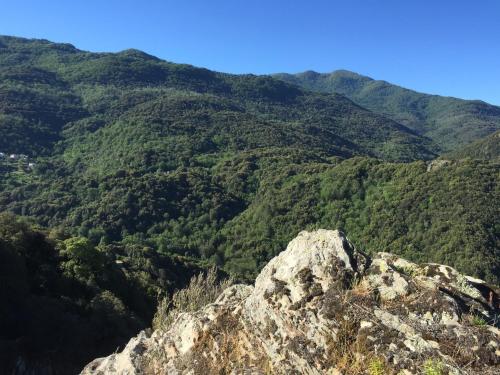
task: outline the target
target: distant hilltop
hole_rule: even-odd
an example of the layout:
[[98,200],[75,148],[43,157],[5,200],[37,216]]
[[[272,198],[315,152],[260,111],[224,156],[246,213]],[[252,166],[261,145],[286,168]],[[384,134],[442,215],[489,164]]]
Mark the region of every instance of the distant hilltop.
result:
[[468,100],[421,93],[380,80],[376,80],[347,70],[339,70],[331,73],[319,73],[311,71],[295,74],[275,74],[274,77],[312,91],[328,93],[338,93],[344,95],[359,105],[388,117],[406,126],[421,135],[431,138],[440,148],[442,152],[450,151],[461,147],[477,139],[485,137],[496,130],[500,130],[500,107],[489,104],[479,100]]

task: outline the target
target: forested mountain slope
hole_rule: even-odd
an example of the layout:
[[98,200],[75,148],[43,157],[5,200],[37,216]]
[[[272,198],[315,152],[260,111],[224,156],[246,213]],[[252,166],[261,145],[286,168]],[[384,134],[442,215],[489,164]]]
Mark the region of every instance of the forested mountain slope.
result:
[[[30,217],[48,228],[61,227],[73,235],[83,235],[96,244],[119,241],[146,244],[161,252],[209,259],[242,277],[249,278],[298,231],[317,223],[346,230],[353,239],[374,251],[379,237],[390,251],[420,258],[432,257],[460,268],[462,253],[491,254],[498,250],[498,212],[485,202],[498,199],[497,164],[488,162],[458,163],[428,175],[424,162],[409,164],[387,164],[381,160],[408,161],[433,157],[433,143],[396,122],[364,109],[339,94],[314,93],[269,77],[227,75],[198,68],[166,62],[136,50],[99,54],[81,51],[70,45],[2,36],[0,40],[0,69],[5,78],[1,83],[4,98],[1,103],[4,122],[0,129],[6,153],[24,153],[23,158],[1,158],[0,209]],[[466,245],[454,241],[458,231],[479,225],[485,229],[484,244]],[[497,280],[496,262],[463,264],[464,271]],[[442,210],[433,206],[439,196],[452,219],[440,226],[438,218]],[[465,212],[478,212],[474,220],[465,220],[464,202],[471,206]],[[453,190],[457,179],[470,188]],[[376,223],[383,223],[384,231],[369,229]],[[378,157],[380,161],[364,158],[341,161],[353,157]],[[404,223],[412,214],[423,217]],[[331,169],[335,179],[326,177]]]
[[478,140],[472,143],[444,155],[443,154],[443,158],[456,159],[462,159],[466,158],[486,160],[493,160],[500,161],[500,131],[498,131],[484,138]]
[[[0,321],[7,327],[0,343],[9,349],[3,362],[10,366],[20,356],[33,367],[45,357],[47,368],[66,368],[68,357],[73,367],[113,350],[127,340],[118,333],[122,324],[135,331],[148,325],[158,297],[184,285],[189,275],[214,264],[241,281],[248,281],[301,230],[319,228],[344,230],[359,248],[370,253],[384,249],[412,260],[441,262],[494,283],[500,282],[500,219],[499,164],[494,160],[460,160],[428,169],[428,161],[438,156],[435,142],[398,122],[366,109],[340,94],[315,93],[270,77],[228,75],[194,67],[166,62],[136,50],[113,53],[89,53],[70,45],[0,36],[0,210],[7,215],[0,218],[0,254],[7,270],[21,270],[4,274],[10,287],[0,290],[7,304]],[[59,339],[44,348],[45,329],[29,331],[22,327],[42,327],[50,315],[60,327],[86,326],[71,337],[60,331]],[[68,342],[80,339],[88,344],[88,350],[64,352]],[[46,349],[64,354],[55,359],[47,355]],[[26,345],[11,344],[26,336]],[[117,326],[105,324],[116,317]]]
[[[72,147],[98,146],[94,139],[117,139],[106,146],[106,157],[116,160],[116,149],[128,148],[141,153],[149,153],[174,167],[180,164],[181,155],[238,150],[266,146],[294,146],[312,149],[331,155],[349,156],[356,154],[370,155],[392,160],[410,160],[433,157],[432,143],[400,124],[359,107],[344,97],[336,94],[315,94],[269,77],[228,75],[186,65],[169,63],[135,50],[129,50],[114,54],[82,52],[70,45],[0,36],[0,105],[2,141],[0,145],[7,152],[50,154],[56,141],[63,142],[57,152]],[[134,161],[121,158],[124,165]],[[100,149],[87,150],[96,154]]]
[[424,94],[382,81],[374,79],[344,70],[324,74],[310,71],[293,75],[289,74],[276,74],[274,77],[316,92],[339,93],[344,95],[360,105],[373,111],[384,115],[414,130],[419,134],[427,136],[440,146],[442,152],[449,151],[486,136],[500,129],[500,107],[491,105],[478,100],[464,100],[455,98]]

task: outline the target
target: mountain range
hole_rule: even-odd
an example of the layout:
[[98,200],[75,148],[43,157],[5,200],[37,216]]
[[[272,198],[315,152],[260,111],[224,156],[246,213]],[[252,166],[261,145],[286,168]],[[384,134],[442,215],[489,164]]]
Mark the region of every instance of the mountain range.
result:
[[331,93],[339,93],[368,109],[381,114],[413,130],[419,134],[431,138],[439,147],[440,152],[450,151],[463,146],[473,141],[486,136],[500,129],[500,107],[477,100],[464,100],[456,98],[425,94],[410,90],[381,80],[377,80],[348,71],[340,70],[330,73],[319,73],[312,71],[295,74],[275,74],[274,77],[316,92]]
[[[2,362],[10,373],[20,357],[26,369],[44,368],[54,372],[74,373],[93,357],[111,353],[140,329],[149,326],[158,301],[186,285],[191,275],[213,266],[238,281],[252,282],[268,261],[279,253],[299,231],[321,228],[343,230],[358,248],[372,255],[382,249],[416,262],[439,262],[493,283],[500,283],[500,200],[498,152],[500,109],[490,104],[421,94],[344,71],[326,75],[315,73],[267,76],[227,74],[165,61],[135,49],[114,53],[90,53],[71,46],[42,40],[1,36],[0,41],[0,272],[3,278],[0,299],[10,302],[0,307]],[[85,343],[85,350],[78,351],[78,342]]]

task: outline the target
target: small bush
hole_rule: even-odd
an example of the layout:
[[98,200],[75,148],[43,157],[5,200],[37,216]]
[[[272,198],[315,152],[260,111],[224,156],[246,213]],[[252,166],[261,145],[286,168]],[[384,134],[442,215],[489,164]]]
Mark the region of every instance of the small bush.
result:
[[482,316],[478,315],[472,315],[470,318],[470,320],[471,324],[475,326],[482,327],[488,325],[488,323]]
[[427,360],[424,364],[424,374],[427,375],[443,375],[444,373],[443,366],[442,362],[441,362],[437,360]]
[[386,371],[384,362],[379,358],[373,358],[370,362],[368,367],[370,375],[384,375],[387,373]]
[[215,301],[222,292],[224,290],[232,284],[232,280],[228,279],[218,282],[217,277],[217,273],[215,268],[211,268],[206,274],[200,274],[192,278],[188,286],[184,289],[176,291],[169,302],[168,296],[161,300],[153,320],[153,329],[160,329],[167,330],[180,313],[197,311],[206,305]]

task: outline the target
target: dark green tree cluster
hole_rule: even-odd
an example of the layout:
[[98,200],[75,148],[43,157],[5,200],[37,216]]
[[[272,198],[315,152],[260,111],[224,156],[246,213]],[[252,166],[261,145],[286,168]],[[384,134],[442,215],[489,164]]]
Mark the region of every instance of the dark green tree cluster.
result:
[[54,230],[47,234],[9,214],[0,214],[0,373],[15,373],[15,367],[20,371],[40,373],[77,373],[85,363],[94,358],[113,351],[122,345],[140,329],[148,327],[154,314],[155,302],[162,294],[184,285],[198,268],[195,264],[187,264],[180,258],[176,259],[160,256],[148,248],[123,245],[96,246],[88,239],[81,237],[69,237],[60,230]]
[[483,160],[490,160],[500,162],[500,131],[498,131],[484,138],[480,139],[465,146],[457,149],[453,151],[442,156],[442,158],[447,159],[451,159],[456,160],[468,158],[472,159]]

